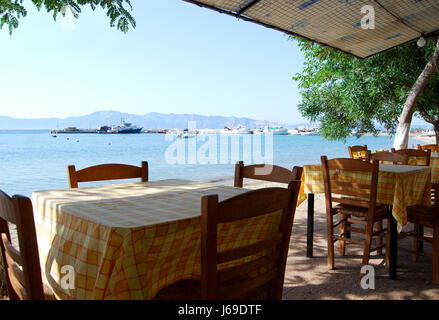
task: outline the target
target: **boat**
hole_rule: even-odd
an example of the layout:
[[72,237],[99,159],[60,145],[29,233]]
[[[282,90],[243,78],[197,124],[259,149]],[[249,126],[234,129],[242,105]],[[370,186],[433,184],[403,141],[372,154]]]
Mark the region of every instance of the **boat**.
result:
[[106,133],[119,134],[127,134],[140,133],[142,129],[142,127],[133,126],[131,123],[123,121],[121,125],[117,126],[112,126],[111,129]]
[[180,132],[177,134],[177,138],[186,139],[196,137],[197,133],[197,131],[194,131],[186,129],[182,131],[184,132]]
[[287,135],[289,134],[288,129],[281,126],[275,127],[266,126],[264,129],[264,133],[269,133],[275,135]]
[[51,133],[52,135],[65,134],[85,134],[96,133],[96,129],[79,129],[76,127],[71,126],[64,129],[58,130],[52,130]]
[[51,133],[52,137],[56,138],[59,130],[59,122],[57,122],[57,129],[55,130],[51,130]]
[[235,128],[236,127],[224,127],[224,133],[233,134],[249,134],[250,130],[245,126],[241,125],[239,125]]
[[196,134],[192,133],[184,132],[185,133],[181,133],[177,134],[177,138],[187,139],[190,138],[196,137]]
[[97,128],[96,132],[99,133],[109,133],[110,130],[111,132],[111,127],[110,127],[106,125],[102,126],[101,126]]

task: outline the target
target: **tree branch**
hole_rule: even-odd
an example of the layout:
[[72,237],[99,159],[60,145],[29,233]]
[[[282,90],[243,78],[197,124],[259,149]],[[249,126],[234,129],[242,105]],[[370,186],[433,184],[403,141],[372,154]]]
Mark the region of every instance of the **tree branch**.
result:
[[439,121],[435,119],[431,116],[428,113],[425,109],[424,106],[419,103],[416,103],[416,107],[419,112],[426,122],[430,123],[436,126],[437,124],[439,128]]

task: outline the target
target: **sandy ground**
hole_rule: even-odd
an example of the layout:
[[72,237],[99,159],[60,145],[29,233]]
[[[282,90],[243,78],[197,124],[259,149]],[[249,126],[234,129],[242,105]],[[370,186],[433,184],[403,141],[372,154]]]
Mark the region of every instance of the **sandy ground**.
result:
[[[409,136],[412,138],[417,140],[423,143],[419,143],[421,144],[436,144],[436,138],[433,136],[413,135],[415,136]],[[417,146],[414,146],[414,148],[417,148]]]
[[[327,261],[326,220],[324,195],[319,193],[315,197],[314,242],[314,258],[306,258],[307,218],[307,201],[301,204],[296,211],[286,269],[283,298],[295,300],[310,299],[352,299],[357,300],[372,299],[376,300],[433,299],[439,299],[439,285],[432,284],[431,277],[432,262],[429,256],[421,256],[417,262],[413,261],[413,254],[403,249],[411,249],[413,244],[411,238],[402,239],[398,243],[398,280],[389,280],[387,269],[384,264],[384,256],[380,256],[375,253],[370,260],[369,264],[373,266],[375,271],[375,289],[361,289],[361,271],[362,247],[357,245],[348,245],[346,255],[342,258],[339,254],[339,244],[335,244],[335,270],[328,270]],[[274,185],[273,184],[247,183],[243,187],[252,188]],[[431,245],[425,244],[425,254],[431,254]]]
[[[384,264],[384,256],[373,255],[369,262],[375,269],[375,288],[365,290],[361,288],[361,277],[360,273],[362,253],[361,247],[356,245],[348,245],[346,256],[342,257],[338,254],[339,247],[336,243],[335,270],[329,270],[327,263],[326,218],[324,199],[324,195],[316,194],[315,201],[314,258],[306,258],[307,218],[307,201],[301,204],[296,211],[286,269],[283,298],[294,300],[363,300],[367,299],[382,300],[404,300],[411,299],[422,300],[439,299],[439,286],[431,283],[431,270],[432,266],[430,256],[421,256],[417,263],[413,262],[413,254],[403,249],[412,249],[412,240],[408,238],[398,241],[398,280],[390,280]],[[251,189],[273,186],[277,184],[256,182],[244,183],[244,187]],[[431,245],[425,243],[425,254],[431,254]],[[214,183],[232,185],[231,180],[214,182]]]

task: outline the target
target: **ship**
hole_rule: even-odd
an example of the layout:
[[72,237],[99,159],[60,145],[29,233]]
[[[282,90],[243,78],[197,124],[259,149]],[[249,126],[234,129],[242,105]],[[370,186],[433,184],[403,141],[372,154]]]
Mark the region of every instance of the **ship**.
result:
[[59,130],[58,129],[54,130],[51,130],[51,132],[52,136],[56,137],[57,134],[85,134],[96,133],[96,130],[94,129],[80,129],[76,127],[67,127],[67,128]]
[[269,133],[275,135],[288,135],[288,129],[281,126],[275,127],[266,126],[264,129],[264,133]]
[[177,138],[183,139],[194,138],[199,133],[195,130],[184,129],[183,132],[178,132],[176,136],[177,136]]
[[239,124],[236,128],[234,127],[230,127],[226,126],[223,131],[224,133],[233,134],[249,134],[249,130],[246,126],[240,125]]
[[110,127],[106,125],[102,126],[101,126],[96,129],[96,132],[99,133],[109,133],[110,130],[111,132],[111,127]]
[[108,130],[107,133],[118,134],[127,134],[140,133],[142,129],[142,127],[133,126],[131,123],[123,121],[121,125],[117,126],[112,126],[111,129]]

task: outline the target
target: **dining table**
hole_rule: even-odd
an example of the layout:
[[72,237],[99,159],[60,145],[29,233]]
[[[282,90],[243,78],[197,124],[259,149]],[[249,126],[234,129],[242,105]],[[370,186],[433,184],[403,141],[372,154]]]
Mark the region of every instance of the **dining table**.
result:
[[[398,234],[407,223],[407,214],[406,207],[413,205],[431,205],[431,177],[432,171],[430,166],[409,165],[379,164],[379,168],[377,192],[377,204],[392,205],[392,216],[390,228],[390,251],[389,274],[390,279],[396,279],[397,249],[397,242]],[[307,198],[308,199],[307,226],[307,257],[312,258],[313,254],[314,220],[314,198],[315,194],[325,193],[321,165],[304,165],[301,179],[302,183],[301,193],[299,195],[299,201],[302,202]],[[329,173],[340,175],[340,179],[349,179],[346,181],[361,183],[370,180],[370,175],[361,172],[343,171]]]
[[[184,279],[200,279],[201,262],[201,197],[206,194],[218,194],[221,201],[248,191],[248,189],[179,179],[169,179],[156,181],[125,183],[110,185],[69,189],[39,191],[32,193],[32,199],[42,273],[45,284],[50,287],[58,299],[151,299],[160,290],[168,285]],[[259,241],[277,230],[280,220],[280,211],[268,215],[252,218],[246,222],[240,221],[221,224],[221,236],[218,241],[219,250],[227,250]],[[68,275],[66,270],[73,272],[73,277],[66,279]]]
[[[439,182],[439,153],[435,152],[432,152],[430,156],[431,177],[431,182],[434,183],[438,184]],[[408,165],[420,165],[425,164],[425,159],[420,157],[409,157]]]

